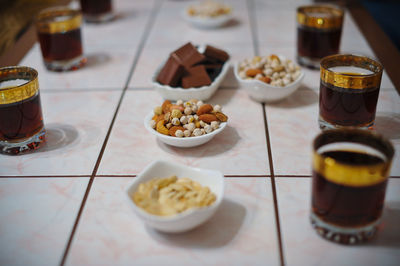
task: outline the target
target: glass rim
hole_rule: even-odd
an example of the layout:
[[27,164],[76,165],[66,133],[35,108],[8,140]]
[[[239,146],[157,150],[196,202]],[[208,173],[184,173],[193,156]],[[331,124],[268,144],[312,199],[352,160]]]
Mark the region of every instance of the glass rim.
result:
[[[54,6],[41,10],[39,14],[35,17],[35,21],[36,27],[38,32],[56,33],[61,32],[68,31],[76,29],[81,27],[82,21],[82,13],[80,10],[71,8],[67,6]],[[57,17],[61,17],[66,16],[67,18],[63,20],[57,21],[50,21],[48,20]]]
[[[378,61],[366,56],[353,54],[337,54],[323,57],[320,62],[320,66],[321,80],[326,83],[331,84],[337,87],[353,89],[359,89],[374,88],[379,87],[383,71],[383,65]],[[357,74],[345,73],[336,71],[329,69],[337,66],[352,66],[357,67],[368,70],[374,72],[370,74]]]
[[[323,146],[331,143],[342,142],[346,142],[363,144],[367,146],[371,147],[381,152],[386,156],[388,162],[383,162],[385,163],[389,162],[393,159],[394,155],[394,149],[393,145],[390,140],[389,140],[382,135],[378,133],[367,130],[360,129],[354,128],[348,128],[344,129],[333,129],[325,130],[318,134],[313,141],[313,151],[319,155],[325,158],[330,157],[317,153],[318,149]],[[339,164],[348,165],[352,165],[350,164],[336,162]]]
[[[18,79],[18,77],[5,79],[3,79],[9,75],[15,75],[18,73],[28,73],[32,76],[26,76],[30,78],[25,80],[28,82],[18,85],[17,85],[10,87],[0,88],[0,92],[2,92],[10,90],[20,89],[30,83],[35,81],[38,77],[38,71],[30,67],[24,66],[8,66],[6,67],[1,67],[0,70],[0,83],[6,81],[16,79]],[[22,79],[24,78],[19,78]]]
[[[312,170],[321,175],[326,179],[337,184],[346,186],[361,187],[375,185],[388,179],[392,162],[394,155],[394,148],[390,141],[378,133],[354,128],[349,129],[336,129],[323,131],[314,139],[313,143]],[[326,145],[345,142],[355,144],[360,144],[380,152],[386,157],[384,161],[372,164],[356,164],[349,162],[344,162],[318,152],[318,149]],[[336,150],[361,152],[359,149],[340,148]]]
[[[302,25],[314,28],[324,29],[328,29],[341,28],[343,23],[344,9],[336,5],[330,4],[318,4],[314,5],[306,5],[298,7],[296,11],[297,22]],[[317,12],[332,15],[327,17],[314,15],[309,14],[314,13]]]

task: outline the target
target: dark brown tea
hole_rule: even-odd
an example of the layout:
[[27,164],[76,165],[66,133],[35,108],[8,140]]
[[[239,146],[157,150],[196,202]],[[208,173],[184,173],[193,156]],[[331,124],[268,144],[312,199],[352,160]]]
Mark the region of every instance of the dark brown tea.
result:
[[68,60],[76,58],[82,55],[81,33],[80,28],[77,28],[66,32],[54,33],[45,33],[39,32],[38,35],[43,56],[45,61],[57,61]]
[[346,126],[368,126],[372,124],[375,118],[375,114],[379,91],[379,87],[364,90],[358,89],[345,89],[333,86],[334,85],[327,84],[321,81],[320,88],[319,105],[320,115],[325,121],[335,125]]
[[111,0],[80,0],[82,12],[85,14],[91,15],[95,15],[107,13],[111,12],[112,8]]
[[40,98],[40,94],[38,92],[37,94],[29,98],[22,101],[9,104],[0,105],[0,141],[7,141],[11,142],[31,137],[43,129],[43,121]]
[[299,26],[297,29],[297,47],[298,55],[302,57],[306,57],[314,59],[320,59],[326,56],[336,54],[339,52],[339,48],[341,36],[341,28],[335,29],[324,29],[312,28],[304,26]]
[[[387,183],[387,179],[377,184],[365,186],[352,186],[337,184],[328,180],[323,176],[315,171],[313,171],[312,198],[312,209],[314,214],[327,223],[345,227],[359,227],[368,225],[378,220],[381,215],[384,203],[385,192]],[[385,162],[382,159],[373,155],[349,151],[330,151],[321,154],[332,158],[338,162],[345,163],[351,165],[372,165]]]

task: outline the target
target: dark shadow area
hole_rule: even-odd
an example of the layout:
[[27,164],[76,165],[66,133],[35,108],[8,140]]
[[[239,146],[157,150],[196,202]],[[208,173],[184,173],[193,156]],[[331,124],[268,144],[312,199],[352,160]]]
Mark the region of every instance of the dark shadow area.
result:
[[75,127],[65,124],[52,123],[45,125],[46,131],[46,142],[38,149],[34,152],[47,152],[63,148],[69,146],[73,145],[77,140],[79,136],[79,134]]
[[[368,246],[380,246],[385,247],[400,248],[400,232],[399,228],[400,224],[400,201],[392,202],[394,201],[390,201],[385,203],[385,207],[382,218],[382,221],[379,227],[377,234],[373,240],[365,245]],[[388,185],[390,186],[390,181]]]
[[379,133],[390,139],[400,139],[400,114],[394,113],[384,112],[380,112],[376,114],[374,129]]
[[228,151],[234,147],[240,139],[240,137],[235,128],[231,127],[228,124],[225,129],[219,134],[209,141],[199,146],[187,148],[176,147],[162,143],[157,137],[157,143],[160,148],[166,152],[185,157],[186,158],[192,157],[197,158],[201,158],[210,156],[214,156]]
[[267,103],[267,105],[283,108],[297,108],[299,107],[311,105],[317,103],[319,100],[319,96],[317,92],[303,85],[301,87],[292,94],[286,98],[280,101],[272,103]]
[[246,208],[242,205],[236,202],[226,199],[225,198],[222,202],[220,207],[215,214],[208,222],[188,232],[176,234],[171,234],[163,233],[147,227],[146,228],[149,234],[152,238],[165,244],[185,248],[212,248],[225,246],[236,236],[242,225],[246,215]]
[[95,67],[99,65],[105,64],[111,60],[111,58],[108,54],[102,53],[91,53],[93,54],[88,54],[86,55],[87,61],[86,65],[83,67],[87,67],[89,68],[91,67]]
[[136,16],[136,12],[133,10],[123,10],[125,11],[120,11],[115,13],[115,16],[111,22],[119,20],[117,21],[120,21],[127,20]]
[[231,19],[225,23],[221,28],[220,26],[220,29],[224,29],[234,27],[239,25],[240,23],[241,22],[237,19],[231,18],[233,19]]

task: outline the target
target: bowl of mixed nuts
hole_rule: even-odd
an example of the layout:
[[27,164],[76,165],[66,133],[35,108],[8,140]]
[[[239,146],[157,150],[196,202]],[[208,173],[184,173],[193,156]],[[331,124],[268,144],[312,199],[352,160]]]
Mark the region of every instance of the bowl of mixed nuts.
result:
[[144,125],[147,130],[161,141],[169,145],[180,147],[194,147],[205,143],[209,141],[216,135],[223,131],[227,124],[228,117],[223,113],[220,105],[212,105],[196,99],[187,101],[179,100],[174,103],[166,99],[161,106],[156,106],[153,111],[148,114],[144,120]]
[[281,100],[288,96],[297,90],[301,83],[304,77],[304,74],[299,66],[297,65],[291,60],[286,59],[285,57],[272,54],[268,56],[256,56],[250,59],[246,59],[236,64],[234,70],[235,76],[239,83],[244,87],[251,98],[259,102],[273,102]]
[[181,164],[164,161],[155,161],[148,166],[136,177],[133,180],[126,190],[126,194],[130,205],[137,216],[147,225],[163,232],[174,233],[187,231],[207,221],[217,210],[223,200],[224,188],[224,175],[219,171],[189,167]]

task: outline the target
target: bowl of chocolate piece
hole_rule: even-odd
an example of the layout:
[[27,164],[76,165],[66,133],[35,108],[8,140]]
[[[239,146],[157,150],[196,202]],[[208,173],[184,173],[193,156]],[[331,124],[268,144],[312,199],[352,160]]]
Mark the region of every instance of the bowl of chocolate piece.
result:
[[224,192],[224,177],[221,172],[213,170],[195,168],[187,166],[183,164],[164,161],[155,161],[148,166],[136,177],[132,181],[126,190],[127,199],[135,214],[147,225],[162,232],[173,233],[178,233],[190,230],[206,222],[217,211],[223,200]]
[[304,77],[304,73],[299,66],[295,64],[292,60],[286,59],[285,57],[272,54],[268,56],[256,56],[237,63],[234,68],[234,73],[236,78],[245,89],[251,98],[259,102],[275,102],[286,98],[298,89]]
[[188,22],[195,27],[199,28],[206,29],[218,28],[223,26],[232,19],[232,9],[230,6],[210,0],[202,1],[196,4],[192,4],[185,9],[183,13],[183,18]]
[[208,45],[196,47],[189,42],[170,54],[168,58],[156,71],[152,78],[152,83],[157,92],[165,99],[176,101],[180,99],[186,101],[191,99],[206,100],[210,98],[216,91],[225,77],[230,66],[228,61],[229,59],[229,54],[221,49]]

